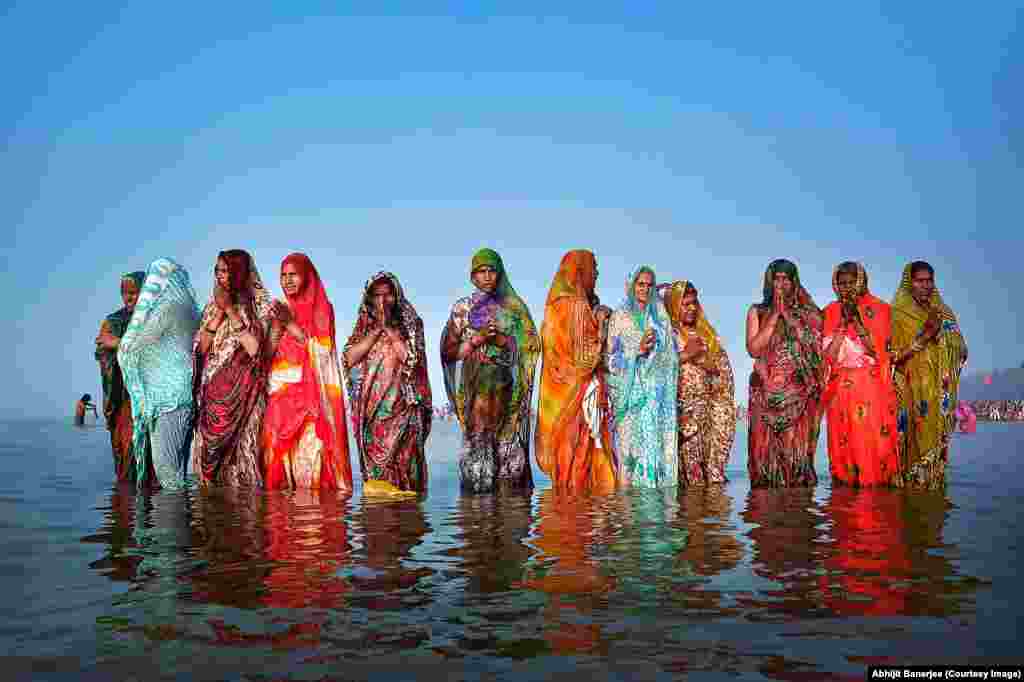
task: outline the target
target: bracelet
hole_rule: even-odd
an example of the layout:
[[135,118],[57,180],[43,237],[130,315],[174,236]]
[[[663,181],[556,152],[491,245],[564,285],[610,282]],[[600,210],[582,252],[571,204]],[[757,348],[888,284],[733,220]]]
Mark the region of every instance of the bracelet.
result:
[[216,335],[216,334],[218,330],[216,329],[212,329],[208,326],[204,326],[204,331],[212,335]]

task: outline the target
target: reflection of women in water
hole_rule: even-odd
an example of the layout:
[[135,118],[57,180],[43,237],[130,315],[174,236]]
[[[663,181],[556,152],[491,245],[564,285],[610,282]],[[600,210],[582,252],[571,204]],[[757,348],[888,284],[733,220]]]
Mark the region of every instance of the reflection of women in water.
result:
[[397,611],[407,608],[404,598],[411,598],[418,606],[430,599],[428,591],[412,591],[420,580],[435,573],[432,568],[408,568],[413,549],[422,543],[425,536],[431,531],[418,498],[407,498],[390,501],[378,501],[363,496],[360,504],[349,517],[353,527],[362,530],[364,557],[354,556],[353,561],[358,563],[360,559],[367,570],[354,573],[351,579],[352,590],[350,602],[353,607]]
[[463,432],[463,450],[460,457],[460,478],[464,491],[487,492],[499,487],[533,488],[529,457],[530,441],[530,411],[534,372],[541,349],[539,336],[528,308],[512,287],[500,256],[492,249],[482,249],[475,254],[471,262],[470,277],[478,291],[455,302],[441,338],[441,355],[448,400],[455,406]]
[[531,497],[528,492],[519,493],[509,491],[503,494],[480,496],[461,496],[458,501],[456,522],[462,533],[462,546],[450,551],[461,559],[460,568],[467,574],[468,580],[465,589],[468,599],[472,595],[506,592],[521,578],[523,566],[534,552],[524,541],[529,534],[532,518]]
[[117,350],[138,299],[145,276],[145,272],[137,271],[124,275],[121,279],[121,295],[124,306],[107,316],[102,323],[96,341],[95,357],[100,367],[103,390],[103,409],[107,427],[110,432],[115,471],[118,481],[134,480],[136,473],[135,460],[132,451],[132,413],[130,400],[117,359]]
[[143,557],[133,550],[138,544],[135,538],[134,529],[136,499],[136,488],[118,481],[111,490],[107,507],[104,513],[103,524],[96,532],[81,539],[82,543],[103,544],[104,556],[100,559],[89,563],[89,568],[115,582],[133,581],[137,573],[137,568]]

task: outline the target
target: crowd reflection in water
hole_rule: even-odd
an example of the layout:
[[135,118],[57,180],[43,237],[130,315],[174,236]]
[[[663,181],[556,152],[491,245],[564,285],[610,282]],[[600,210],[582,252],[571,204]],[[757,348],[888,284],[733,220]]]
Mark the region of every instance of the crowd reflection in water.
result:
[[530,493],[509,490],[493,495],[460,496],[457,502],[456,522],[460,533],[455,537],[462,543],[444,552],[459,559],[459,567],[466,575],[467,602],[485,600],[493,595],[500,600],[503,593],[510,591],[522,577],[523,567],[535,552],[526,542],[532,521]]

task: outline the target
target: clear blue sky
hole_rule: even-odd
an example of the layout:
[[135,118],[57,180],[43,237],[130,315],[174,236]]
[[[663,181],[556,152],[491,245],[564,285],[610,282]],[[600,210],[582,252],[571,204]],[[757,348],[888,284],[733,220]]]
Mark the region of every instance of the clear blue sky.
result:
[[601,298],[617,303],[629,268],[647,262],[664,278],[694,279],[736,366],[739,398],[745,401],[750,362],[743,349],[743,315],[759,294],[764,267],[776,256],[794,259],[819,305],[831,300],[830,269],[844,258],[864,261],[876,294],[891,300],[903,263],[920,257],[935,264],[940,288],[961,319],[975,370],[1024,362],[1021,328],[1022,65],[1021,6],[1001,3],[643,3],[640,11],[583,3],[372,3],[379,16],[339,12],[347,3],[78,3],[20,2],[0,14],[0,56],[4,65],[0,166],[4,306],[0,318],[14,347],[0,411],[28,415],[67,414],[78,394],[100,392],[92,345],[101,317],[119,307],[118,276],[166,254],[186,264],[205,303],[218,249],[249,249],[275,295],[280,259],[294,249],[308,252],[324,277],[339,317],[340,343],[349,334],[363,280],[380,267],[396,272],[425,319],[436,398],[442,399],[437,344],[451,302],[470,290],[466,272],[472,251],[485,244],[502,252],[514,284],[541,322],[544,295],[564,250],[589,247],[599,256]]

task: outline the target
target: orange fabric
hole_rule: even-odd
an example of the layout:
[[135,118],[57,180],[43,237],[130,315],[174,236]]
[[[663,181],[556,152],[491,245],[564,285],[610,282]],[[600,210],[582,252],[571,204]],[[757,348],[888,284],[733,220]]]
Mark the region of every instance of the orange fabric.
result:
[[[285,258],[281,265],[293,264],[302,275],[302,289],[294,296],[286,296],[289,309],[295,321],[309,337],[305,346],[285,331],[272,360],[269,397],[263,425],[264,478],[267,489],[289,487],[289,469],[303,465],[292,459],[309,425],[314,425],[316,439],[320,442],[319,470],[311,473],[312,487],[352,490],[352,477],[345,410],[336,350],[334,312],[315,267],[304,254],[294,253]],[[276,376],[293,374],[287,383],[277,384]]]
[[598,377],[599,384],[598,399],[607,412],[607,392],[600,366],[601,360],[600,326],[592,310],[596,274],[596,260],[591,252],[579,250],[567,253],[563,258],[547,299],[541,332],[543,355],[535,444],[535,456],[539,467],[550,476],[556,487],[576,491],[589,489],[608,490],[616,486],[616,469],[607,422],[603,420],[600,429],[602,443],[595,442],[584,416],[583,401],[586,390],[592,379]]
[[[896,418],[897,398],[892,378],[891,360],[887,351],[891,336],[891,306],[866,291],[866,285],[856,303],[864,327],[869,335],[876,354],[875,365],[857,368],[839,367],[826,353],[825,361],[828,368],[828,379],[823,399],[828,415],[828,446],[831,474],[835,482],[854,486],[899,485],[899,437]],[[825,335],[843,334],[856,339],[852,324],[845,330],[839,330],[842,303],[836,301],[827,306],[824,312]]]

